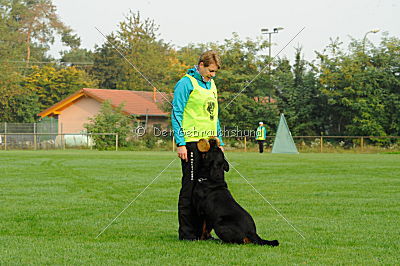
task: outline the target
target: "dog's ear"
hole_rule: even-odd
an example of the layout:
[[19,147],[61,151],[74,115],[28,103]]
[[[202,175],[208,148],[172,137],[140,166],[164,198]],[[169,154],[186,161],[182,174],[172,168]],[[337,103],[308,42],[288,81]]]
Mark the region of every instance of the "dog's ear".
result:
[[223,170],[226,172],[230,171],[229,170],[229,164],[224,157]]
[[210,148],[210,144],[208,140],[204,139],[200,139],[198,143],[197,144],[198,149],[199,151],[205,153],[203,152],[208,152]]

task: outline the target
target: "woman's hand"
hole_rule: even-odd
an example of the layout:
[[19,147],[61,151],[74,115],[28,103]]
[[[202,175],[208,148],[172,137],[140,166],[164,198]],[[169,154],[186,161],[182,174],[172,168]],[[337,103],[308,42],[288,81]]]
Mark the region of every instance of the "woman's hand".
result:
[[179,146],[177,149],[177,151],[178,157],[187,162],[188,160],[187,154],[187,150],[186,146]]

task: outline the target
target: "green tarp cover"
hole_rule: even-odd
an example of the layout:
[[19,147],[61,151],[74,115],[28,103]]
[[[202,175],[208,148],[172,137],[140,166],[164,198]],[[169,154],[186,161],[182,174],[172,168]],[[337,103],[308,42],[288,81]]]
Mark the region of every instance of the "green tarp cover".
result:
[[298,154],[298,152],[294,142],[290,131],[287,124],[284,114],[281,114],[278,128],[274,142],[273,146],[272,153],[287,153]]

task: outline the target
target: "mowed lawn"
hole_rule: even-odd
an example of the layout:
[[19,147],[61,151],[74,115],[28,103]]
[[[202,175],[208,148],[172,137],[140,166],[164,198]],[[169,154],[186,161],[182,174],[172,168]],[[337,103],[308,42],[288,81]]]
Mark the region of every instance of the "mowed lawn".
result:
[[237,265],[294,264],[399,264],[400,257],[400,154],[316,154],[280,155],[249,153],[227,153],[227,157],[234,167],[304,235],[304,239],[255,192],[233,168],[226,176],[229,187],[236,200],[253,216],[260,236],[266,239],[278,239],[282,245],[275,248],[247,245],[222,244],[217,241],[201,241],[189,242],[177,240],[177,202],[181,181],[180,162],[176,159],[101,236],[96,237],[135,197],[175,159],[175,153],[169,152],[30,151],[1,151],[0,156],[0,264],[132,264],[209,265],[230,264]]

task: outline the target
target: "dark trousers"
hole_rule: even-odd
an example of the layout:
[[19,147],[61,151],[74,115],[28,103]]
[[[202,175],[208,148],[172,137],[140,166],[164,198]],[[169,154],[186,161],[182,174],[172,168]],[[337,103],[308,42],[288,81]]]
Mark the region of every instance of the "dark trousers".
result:
[[264,140],[257,140],[257,141],[259,145],[259,152],[262,153],[263,153],[264,144]]
[[195,186],[199,177],[199,162],[201,154],[198,150],[197,146],[197,142],[188,142],[186,146],[188,153],[188,162],[181,160],[182,170],[182,185],[179,196],[178,207],[179,233],[179,240],[192,240],[199,239],[202,233],[203,219],[197,215],[197,213],[193,205],[192,195]]

